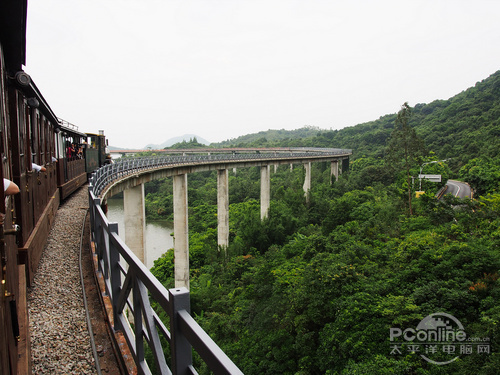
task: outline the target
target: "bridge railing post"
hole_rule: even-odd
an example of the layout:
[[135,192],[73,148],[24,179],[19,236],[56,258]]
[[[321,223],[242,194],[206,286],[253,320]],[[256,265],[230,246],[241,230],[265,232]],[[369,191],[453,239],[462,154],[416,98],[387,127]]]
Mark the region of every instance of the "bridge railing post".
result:
[[[110,241],[109,254],[109,264],[110,282],[110,286],[111,290],[109,291],[113,309],[113,315],[114,327],[115,331],[122,330],[121,321],[119,318],[118,303],[118,297],[120,294],[122,281],[121,278],[122,276],[119,261],[120,263],[120,255],[118,249],[116,249],[114,245],[114,241]],[[109,223],[110,237],[114,234],[118,235],[118,223]]]
[[90,230],[91,235],[93,234],[94,230],[94,221],[95,215],[93,201],[94,198],[92,193],[94,192],[94,188],[93,186],[95,175],[92,178],[91,182],[88,187],[89,195],[89,210],[90,220],[91,232]]
[[190,314],[190,298],[188,289],[184,287],[169,290],[170,312],[169,310],[171,341],[170,343],[172,364],[171,369],[174,375],[189,374],[188,369],[192,364],[192,352],[191,345],[183,334],[180,328],[178,314],[180,310],[185,310]]
[[102,224],[99,219],[98,221],[98,216],[96,212],[95,212],[98,206],[99,207],[101,203],[101,199],[99,198],[94,198],[93,204],[91,205],[92,209],[92,214],[90,215],[94,218],[93,233],[94,234],[93,239],[97,244],[97,246],[101,246],[102,244],[100,243],[101,237]]

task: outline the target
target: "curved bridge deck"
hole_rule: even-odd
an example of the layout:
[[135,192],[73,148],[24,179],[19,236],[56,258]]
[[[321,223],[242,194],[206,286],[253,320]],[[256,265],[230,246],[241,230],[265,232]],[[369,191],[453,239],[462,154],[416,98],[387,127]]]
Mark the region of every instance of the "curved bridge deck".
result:
[[[154,150],[167,154],[180,152],[183,156],[176,156],[166,155],[151,157],[125,158],[113,164],[105,166],[99,170],[94,180],[94,190],[97,196],[104,198],[108,194],[113,195],[118,192],[141,183],[147,182],[155,179],[210,170],[221,170],[229,168],[240,168],[256,166],[291,164],[304,164],[310,162],[332,161],[339,160],[347,160],[352,153],[351,149],[321,148],[253,148],[246,149],[240,148],[227,149],[201,149],[167,150]],[[130,176],[142,179],[133,181],[129,185],[117,190],[113,188],[121,183]],[[203,153],[207,155],[188,155],[192,153]]]

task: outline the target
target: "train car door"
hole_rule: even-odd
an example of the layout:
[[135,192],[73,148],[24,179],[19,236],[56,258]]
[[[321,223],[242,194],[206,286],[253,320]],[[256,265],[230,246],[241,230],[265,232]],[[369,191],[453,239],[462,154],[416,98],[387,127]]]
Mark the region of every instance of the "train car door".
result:
[[16,206],[17,224],[21,226],[20,237],[20,245],[25,244],[34,227],[32,184],[26,173],[31,155],[28,147],[26,133],[29,128],[29,111],[23,95],[18,90],[10,89],[9,94],[10,135],[11,135],[10,143],[12,150],[12,169],[14,181],[19,187],[21,191],[16,198]]

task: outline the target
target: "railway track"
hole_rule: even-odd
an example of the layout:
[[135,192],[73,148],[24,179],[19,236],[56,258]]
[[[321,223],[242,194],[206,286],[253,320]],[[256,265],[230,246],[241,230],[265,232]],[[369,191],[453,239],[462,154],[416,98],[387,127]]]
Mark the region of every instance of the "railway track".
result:
[[[116,361],[113,349],[107,333],[104,317],[93,275],[93,266],[88,247],[88,235],[84,235],[87,209],[88,205],[88,191],[82,188],[63,203],[58,210],[32,286],[28,291],[28,303],[31,343],[32,372],[38,374],[98,374],[102,372],[108,374],[120,374],[120,369]],[[89,334],[89,322],[91,322],[91,329]]]

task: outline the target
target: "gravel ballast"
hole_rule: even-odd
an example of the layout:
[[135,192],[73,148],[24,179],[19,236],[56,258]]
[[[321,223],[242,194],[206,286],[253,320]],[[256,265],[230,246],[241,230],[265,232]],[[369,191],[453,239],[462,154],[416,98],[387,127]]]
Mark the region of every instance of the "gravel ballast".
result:
[[34,374],[92,374],[96,373],[85,314],[79,268],[79,250],[82,227],[88,205],[88,189],[84,186],[76,192],[59,207],[35,276],[32,287],[28,289],[28,304],[31,344],[32,368]]

